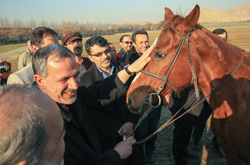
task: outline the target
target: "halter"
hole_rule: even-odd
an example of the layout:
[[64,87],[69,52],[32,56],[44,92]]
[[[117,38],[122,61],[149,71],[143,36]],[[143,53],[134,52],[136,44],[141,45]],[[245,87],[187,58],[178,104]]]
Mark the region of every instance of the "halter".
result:
[[188,55],[189,63],[192,73],[192,78],[191,82],[194,83],[195,89],[195,93],[198,100],[199,98],[199,92],[198,85],[197,76],[194,69],[191,59],[189,48],[189,38],[191,34],[191,32],[187,32],[184,36],[179,32],[177,30],[170,26],[166,25],[165,27],[170,28],[176,32],[181,38],[181,40],[175,53],[168,67],[164,73],[163,76],[160,76],[154,73],[144,70],[140,71],[143,73],[151,76],[158,79],[162,80],[162,82],[158,89],[155,89],[157,95],[160,95],[161,91],[162,92],[166,85],[168,85],[175,91],[177,91],[177,89],[168,79],[169,76],[180,54],[186,40],[187,45],[187,49]]
[[[148,102],[150,106],[143,115],[140,119],[138,123],[133,132],[147,116],[150,111],[151,111],[152,107],[152,97],[153,95],[157,95],[159,100],[159,104],[156,106],[160,105],[161,100],[159,96],[161,92],[162,92],[166,85],[168,85],[174,89],[176,92],[177,88],[169,81],[168,82],[168,77],[180,53],[185,41],[187,41],[187,46],[189,62],[192,73],[192,81],[190,82],[193,82],[195,87],[195,94],[197,99],[199,100],[199,93],[197,77],[191,59],[189,48],[189,38],[191,34],[191,32],[186,33],[185,36],[184,36],[177,31],[177,30],[170,26],[165,26],[175,31],[178,35],[182,37],[182,38],[176,51],[173,58],[170,63],[166,71],[165,71],[163,76],[160,76],[151,72],[149,72],[144,70],[140,71],[155,78],[162,80],[162,83],[156,91],[156,93],[151,93]],[[194,95],[188,100],[187,101],[174,115],[160,127],[153,133],[135,144],[141,144],[145,142],[154,136],[159,132],[172,123],[187,113],[199,104],[216,92],[220,89],[230,80],[240,67],[242,64],[244,60],[244,55],[243,55],[240,62],[233,72],[230,75],[227,79],[214,90],[185,112],[179,116],[177,118],[176,116],[189,101]]]

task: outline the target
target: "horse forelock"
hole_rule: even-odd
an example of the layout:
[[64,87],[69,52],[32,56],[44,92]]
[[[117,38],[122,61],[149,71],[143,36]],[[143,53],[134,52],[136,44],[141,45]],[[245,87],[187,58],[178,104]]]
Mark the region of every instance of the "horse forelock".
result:
[[166,28],[164,27],[166,26],[172,26],[173,28],[180,23],[180,21],[184,20],[185,19],[181,16],[179,15],[174,15],[174,16],[168,19],[163,21],[160,23],[160,27]]

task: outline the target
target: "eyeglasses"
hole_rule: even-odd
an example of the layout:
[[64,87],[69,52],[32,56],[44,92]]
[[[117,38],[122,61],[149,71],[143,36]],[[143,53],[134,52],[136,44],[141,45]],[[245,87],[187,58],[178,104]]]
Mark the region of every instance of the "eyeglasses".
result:
[[123,43],[128,44],[132,44],[132,42],[127,41],[123,41]]
[[75,41],[68,42],[67,45],[72,45],[77,43],[78,44],[82,44],[82,40],[73,40]]
[[110,54],[110,50],[111,52],[110,48],[106,49],[105,51],[96,53],[97,54],[89,54],[92,56],[100,57],[105,53],[106,54]]

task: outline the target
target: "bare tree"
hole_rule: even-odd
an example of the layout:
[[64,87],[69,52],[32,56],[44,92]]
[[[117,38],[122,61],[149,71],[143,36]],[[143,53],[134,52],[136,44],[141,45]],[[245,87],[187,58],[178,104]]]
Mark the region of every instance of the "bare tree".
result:
[[12,27],[18,27],[19,28],[24,26],[24,23],[19,19],[15,19],[12,24]]
[[0,16],[0,27],[3,27],[4,26],[4,22],[2,16]]
[[48,26],[48,22],[47,21],[43,19],[39,24],[39,26],[42,26],[47,27]]
[[113,24],[111,25],[113,29],[113,33],[118,33],[118,31],[120,27],[118,24]]
[[35,20],[34,19],[30,19],[32,20],[27,21],[26,24],[27,27],[32,27],[30,28],[35,29],[37,26],[37,24]]
[[3,22],[3,27],[11,27],[11,24],[9,20],[7,19],[9,18],[4,17]]
[[50,22],[48,25],[49,28],[54,29],[62,29],[61,25],[56,22]]

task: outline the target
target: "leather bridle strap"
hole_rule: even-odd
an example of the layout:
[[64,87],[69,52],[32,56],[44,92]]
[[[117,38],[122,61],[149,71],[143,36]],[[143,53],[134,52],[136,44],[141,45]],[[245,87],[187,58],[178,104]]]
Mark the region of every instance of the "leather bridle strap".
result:
[[[162,80],[162,83],[159,88],[157,89],[156,90],[157,94],[160,94],[158,92],[163,90],[165,86],[165,84],[169,85],[174,91],[177,91],[177,88],[169,81],[164,79],[164,77],[162,76],[157,75],[151,72],[145,71],[147,70],[142,70],[141,72],[145,74],[149,75],[155,78]],[[163,84],[164,82],[164,85],[161,85]]]
[[215,93],[220,89],[230,80],[240,67],[242,64],[244,60],[244,55],[243,55],[240,62],[233,72],[230,75],[224,82],[209,94],[202,99],[194,105],[191,107],[186,111],[177,117],[176,117],[177,115],[183,108],[194,96],[193,94],[182,107],[168,120],[160,127],[153,133],[140,141],[139,141],[135,144],[140,144],[144,143],[148,140],[154,136],[162,130],[167,126],[171,124],[175,121],[182,117],[183,116],[187,113],[189,112],[198,105],[203,102],[209,97]]
[[[189,63],[192,73],[192,78],[191,83],[193,83],[195,88],[195,94],[198,101],[200,99],[199,92],[198,82],[198,78],[196,73],[192,62],[190,53],[189,48],[189,36],[187,39],[187,48]],[[189,31],[189,35],[191,34]]]
[[144,70],[140,71],[143,73],[149,75],[158,79],[162,80],[162,82],[160,86],[156,89],[156,93],[159,94],[162,92],[166,85],[168,85],[175,91],[177,91],[177,89],[168,79],[169,76],[179,56],[186,40],[187,41],[188,37],[189,39],[190,34],[188,33],[184,36],[182,35],[177,31],[173,28],[169,26],[166,26],[174,30],[177,34],[181,36],[182,38],[174,55],[171,61],[163,75],[164,76],[160,76],[151,72]]

